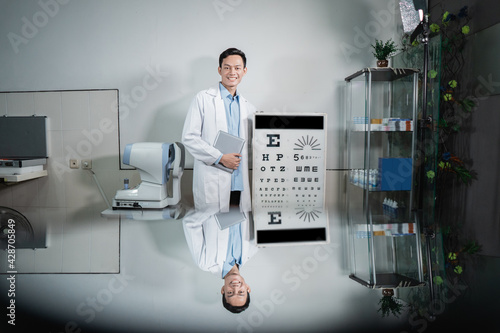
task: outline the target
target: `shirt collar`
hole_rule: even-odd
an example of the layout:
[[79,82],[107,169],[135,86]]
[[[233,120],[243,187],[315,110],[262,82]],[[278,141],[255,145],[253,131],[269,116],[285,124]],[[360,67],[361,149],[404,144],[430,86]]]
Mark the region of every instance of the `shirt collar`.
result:
[[[233,98],[232,94],[223,86],[221,82],[219,82],[220,90],[221,97],[222,96],[227,98],[228,96],[231,100]],[[237,89],[235,96],[233,97],[237,99],[239,100],[239,93]]]

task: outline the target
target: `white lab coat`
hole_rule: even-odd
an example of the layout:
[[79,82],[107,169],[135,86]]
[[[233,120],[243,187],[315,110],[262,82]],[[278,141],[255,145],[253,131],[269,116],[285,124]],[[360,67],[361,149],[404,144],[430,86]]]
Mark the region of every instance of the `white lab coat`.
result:
[[[225,212],[229,211],[229,204],[231,185],[231,174],[212,166],[222,153],[212,146],[219,130],[227,132],[228,130],[225,106],[220,94],[219,84],[218,86],[199,92],[196,96],[190,106],[184,125],[182,137],[182,142],[191,155],[195,158],[193,173],[193,192],[195,208],[199,210],[209,210],[212,214],[218,211]],[[250,136],[253,116],[256,108],[240,95],[240,122],[239,129],[240,137],[246,140],[243,150],[240,168],[243,178],[244,190],[241,194],[240,207],[241,212],[249,212],[251,208],[251,203],[248,166],[250,162],[249,147],[251,140]]]
[[[202,270],[210,272],[222,279],[222,270],[227,254],[229,235],[229,228],[220,230],[215,220],[214,216],[206,211],[194,210],[190,210],[183,219],[183,226],[186,239],[189,249],[195,262]],[[241,223],[242,249],[241,265],[243,265],[259,250],[251,239],[251,229],[249,223],[248,215],[246,213],[247,219]]]

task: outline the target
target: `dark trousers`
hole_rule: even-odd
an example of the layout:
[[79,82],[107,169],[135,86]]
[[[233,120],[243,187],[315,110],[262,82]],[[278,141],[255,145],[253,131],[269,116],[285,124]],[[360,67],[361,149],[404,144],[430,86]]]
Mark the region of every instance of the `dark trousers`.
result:
[[241,191],[231,191],[230,196],[230,206],[238,206],[240,205],[240,201]]

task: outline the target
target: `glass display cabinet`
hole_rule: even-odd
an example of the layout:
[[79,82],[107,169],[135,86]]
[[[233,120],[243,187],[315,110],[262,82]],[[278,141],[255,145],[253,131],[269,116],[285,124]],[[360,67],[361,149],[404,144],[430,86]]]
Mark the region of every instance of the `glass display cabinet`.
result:
[[349,243],[351,274],[350,278],[370,288],[392,288],[424,285],[420,228],[414,216],[415,196],[415,178],[417,146],[416,128],[418,96],[418,70],[409,68],[365,68],[345,78],[346,84],[346,113],[348,175],[347,184],[347,218],[349,230]]

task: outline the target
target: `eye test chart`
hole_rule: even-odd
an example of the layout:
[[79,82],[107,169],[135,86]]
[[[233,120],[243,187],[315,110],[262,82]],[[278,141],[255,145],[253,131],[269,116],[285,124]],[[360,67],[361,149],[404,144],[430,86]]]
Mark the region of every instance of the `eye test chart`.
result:
[[296,113],[279,114],[260,112],[255,114],[253,125],[253,211],[255,238],[257,245],[261,247],[279,245],[325,243],[329,242],[328,223],[328,216],[325,204],[326,155],[326,114],[320,113],[310,113],[306,114]]

